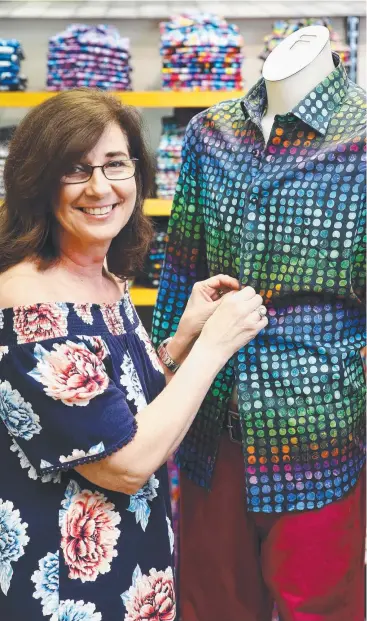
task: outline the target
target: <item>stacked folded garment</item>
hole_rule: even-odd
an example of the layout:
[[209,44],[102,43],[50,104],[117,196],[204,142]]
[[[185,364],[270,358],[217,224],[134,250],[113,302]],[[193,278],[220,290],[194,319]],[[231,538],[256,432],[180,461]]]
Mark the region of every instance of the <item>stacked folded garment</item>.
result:
[[264,48],[259,57],[265,61],[267,57],[276,46],[283,40],[291,34],[301,28],[313,25],[319,25],[327,27],[329,29],[331,46],[332,50],[338,53],[345,66],[348,67],[350,59],[350,47],[342,42],[339,35],[332,27],[328,19],[326,18],[321,19],[313,18],[303,18],[299,20],[291,20],[287,21],[283,20],[276,21],[273,25],[273,32],[264,38]]
[[149,251],[145,259],[144,266],[141,273],[136,277],[135,282],[137,285],[156,288],[159,284],[160,275],[163,265],[167,240],[167,219],[160,218],[158,223],[156,223],[154,235],[150,247]]
[[24,75],[20,74],[20,62],[25,59],[21,44],[17,39],[0,39],[0,91],[25,91],[27,84],[27,79]]
[[90,26],[78,24],[71,24],[66,30],[50,38],[49,42],[47,88],[53,91],[63,90],[83,86],[100,89],[122,91],[131,90],[131,68],[130,64],[129,39],[123,38],[115,27],[106,25]]
[[168,22],[161,22],[160,27],[161,37],[162,75],[162,89],[167,90],[190,90],[194,91],[217,90],[240,90],[243,86],[241,72],[243,57],[241,49],[243,45],[243,40],[236,25],[229,24],[223,19],[209,13],[199,13],[195,14],[186,14],[174,17]]
[[157,152],[156,191],[157,197],[161,199],[173,199],[181,165],[181,157],[182,145],[185,131],[185,127],[180,127],[174,117],[163,117],[162,121],[163,127],[163,131]]

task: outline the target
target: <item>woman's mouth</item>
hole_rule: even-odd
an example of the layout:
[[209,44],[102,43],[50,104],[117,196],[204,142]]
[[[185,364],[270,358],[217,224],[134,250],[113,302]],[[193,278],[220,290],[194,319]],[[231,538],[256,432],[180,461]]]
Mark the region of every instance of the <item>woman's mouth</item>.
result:
[[85,213],[92,216],[101,216],[109,214],[118,204],[119,203],[115,203],[115,204],[103,206],[102,207],[84,208],[80,207],[79,209]]

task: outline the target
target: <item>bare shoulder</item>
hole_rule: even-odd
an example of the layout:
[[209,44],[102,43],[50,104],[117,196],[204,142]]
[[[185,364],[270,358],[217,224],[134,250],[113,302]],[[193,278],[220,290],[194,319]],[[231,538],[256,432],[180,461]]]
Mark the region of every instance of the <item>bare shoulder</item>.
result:
[[45,286],[42,276],[37,272],[36,268],[29,263],[21,263],[0,274],[0,308],[7,308],[35,303],[35,296],[40,300],[45,293]]

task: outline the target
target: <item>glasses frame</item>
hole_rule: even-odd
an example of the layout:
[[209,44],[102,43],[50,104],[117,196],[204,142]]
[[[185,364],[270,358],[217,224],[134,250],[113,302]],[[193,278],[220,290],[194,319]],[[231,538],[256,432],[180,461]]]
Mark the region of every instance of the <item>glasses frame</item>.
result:
[[[140,160],[137,158],[121,158],[121,160],[112,160],[107,162],[103,165],[99,165],[93,166],[89,164],[84,164],[86,171],[89,170],[90,174],[88,178],[82,181],[64,181],[61,178],[61,183],[64,185],[73,185],[85,183],[89,182],[93,175],[95,169],[101,169],[103,174],[108,181],[115,181],[126,180],[131,178],[135,175],[136,171],[136,167],[135,162],[138,162]],[[125,177],[122,179],[115,178],[111,179],[106,175],[105,171],[105,167],[109,165],[112,161],[130,161],[134,162],[134,169],[133,173],[129,177]]]

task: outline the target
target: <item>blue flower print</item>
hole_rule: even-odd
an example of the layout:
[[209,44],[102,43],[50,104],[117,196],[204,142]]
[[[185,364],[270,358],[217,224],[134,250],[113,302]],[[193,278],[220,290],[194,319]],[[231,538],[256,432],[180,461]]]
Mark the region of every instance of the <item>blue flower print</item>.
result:
[[83,600],[76,601],[72,600],[62,600],[56,612],[51,617],[50,621],[102,621],[102,617],[101,613],[95,611],[95,604],[87,602],[85,604]]
[[12,388],[8,381],[4,381],[0,383],[0,416],[12,436],[16,437],[20,437],[26,440],[30,440],[35,434],[39,434],[42,428],[39,423],[39,419],[38,415],[34,413],[30,404],[25,401],[17,390]]
[[[5,355],[9,353],[9,347],[7,346],[0,346],[0,362],[4,355]],[[1,325],[0,328],[1,330]]]
[[130,300],[128,295],[125,295],[123,299],[123,305],[127,316],[129,321],[133,326],[134,323],[134,311]]
[[44,483],[52,482],[55,483],[61,483],[61,472],[52,473],[43,475],[39,477],[36,470],[29,461],[27,457],[21,448],[14,439],[11,445],[10,450],[18,455],[20,461],[20,465],[22,469],[26,469],[28,472],[28,477],[33,480],[37,480],[40,478],[41,482]]
[[148,524],[149,518],[151,511],[148,501],[153,500],[157,495],[156,489],[159,487],[159,482],[155,475],[152,475],[146,484],[135,494],[130,497],[130,503],[127,510],[135,514],[137,525],[139,521],[144,532]]
[[167,516],[166,515],[166,520],[167,524],[168,532],[170,547],[171,554],[173,554],[174,550],[174,531],[173,531],[170,518]]
[[49,553],[38,562],[39,570],[36,570],[31,577],[31,579],[35,584],[36,588],[32,596],[36,599],[41,599],[43,616],[54,614],[57,610],[59,601],[58,589],[59,591],[59,552],[53,553]]
[[21,521],[19,510],[15,509],[12,502],[0,499],[0,587],[5,596],[9,589],[13,571],[11,563],[17,561],[24,553],[24,547],[29,543],[29,538],[26,533],[28,524]]

